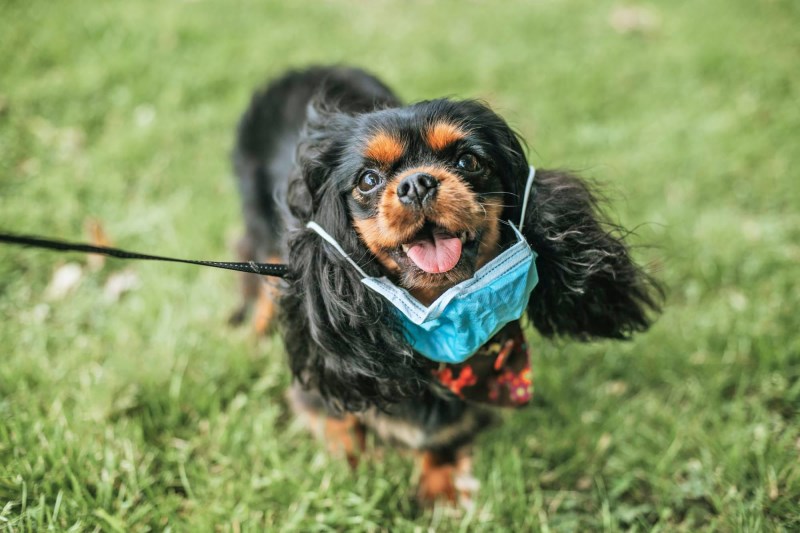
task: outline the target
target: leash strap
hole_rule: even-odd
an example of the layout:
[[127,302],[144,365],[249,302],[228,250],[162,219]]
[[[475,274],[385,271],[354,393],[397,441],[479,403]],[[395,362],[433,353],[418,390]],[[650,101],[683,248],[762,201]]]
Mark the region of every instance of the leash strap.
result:
[[248,262],[226,262],[195,260],[172,258],[127,251],[115,248],[63,241],[28,235],[0,233],[0,242],[24,246],[61,251],[71,251],[98,254],[124,259],[134,259],[160,261],[189,264],[212,267],[216,268],[283,278],[287,275],[288,267],[284,264],[258,263],[252,261]]

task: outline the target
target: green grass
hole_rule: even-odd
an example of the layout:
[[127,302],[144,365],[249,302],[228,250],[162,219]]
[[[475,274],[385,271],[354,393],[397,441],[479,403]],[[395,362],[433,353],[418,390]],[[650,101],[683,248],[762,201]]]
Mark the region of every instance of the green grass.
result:
[[[57,2],[5,0],[0,8],[0,228],[83,240],[86,216],[99,218],[116,245],[188,257],[227,259],[242,225],[228,159],[234,125],[253,87],[290,66],[341,61],[371,68],[410,101],[444,95],[485,98],[526,137],[537,165],[570,167],[608,184],[619,221],[638,228],[638,258],[650,264],[669,289],[666,311],[652,330],[628,343],[546,343],[533,338],[537,397],[532,407],[508,416],[503,426],[480,437],[476,452],[476,475],[483,484],[475,511],[456,518],[412,507],[412,460],[394,450],[352,472],[328,456],[292,421],[282,396],[289,379],[279,338],[255,340],[248,331],[227,329],[224,318],[238,300],[235,274],[174,265],[110,262],[99,272],[85,271],[80,287],[63,299],[48,300],[44,292],[56,267],[68,261],[84,264],[85,258],[0,246],[0,530],[205,531],[273,530],[512,531],[797,531],[800,527],[800,146],[799,4],[792,0],[682,0],[641,4],[591,0],[524,2],[259,2]],[[620,33],[608,22],[615,9],[624,5],[647,8],[656,25],[641,32]],[[136,272],[141,285],[114,304],[103,298],[105,281],[123,268]]]

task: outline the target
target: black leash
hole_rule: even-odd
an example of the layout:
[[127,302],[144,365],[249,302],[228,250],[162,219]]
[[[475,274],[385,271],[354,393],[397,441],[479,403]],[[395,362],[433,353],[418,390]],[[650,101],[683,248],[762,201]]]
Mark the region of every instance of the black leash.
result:
[[74,243],[35,236],[5,233],[0,233],[0,242],[60,251],[71,251],[98,254],[124,259],[134,259],[162,261],[198,265],[263,275],[283,278],[287,275],[288,267],[284,264],[279,264],[248,262],[225,262],[179,259],[131,252],[115,248],[99,246],[81,243]]

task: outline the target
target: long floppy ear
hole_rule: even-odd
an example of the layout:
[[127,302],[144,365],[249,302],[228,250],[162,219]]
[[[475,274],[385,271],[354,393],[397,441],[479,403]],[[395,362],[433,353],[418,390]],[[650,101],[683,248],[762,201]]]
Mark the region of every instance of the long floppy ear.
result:
[[632,260],[622,229],[609,223],[602,214],[597,198],[586,182],[566,172],[554,170],[538,170],[526,213],[524,235],[538,255],[536,263],[539,275],[539,283],[532,294],[528,308],[528,314],[536,328],[545,336],[564,335],[586,340],[597,338],[627,338],[635,332],[647,329],[651,323],[653,314],[659,310],[663,292],[657,282]]
[[373,405],[384,406],[401,398],[419,395],[429,380],[425,367],[413,354],[388,303],[361,283],[359,273],[329,244],[304,224],[311,220],[315,221],[336,239],[345,251],[371,275],[380,275],[374,261],[364,261],[372,256],[355,233],[348,210],[345,192],[338,189],[334,174],[349,127],[347,116],[315,116],[311,117],[300,144],[297,163],[303,178],[289,192],[289,205],[301,226],[290,235],[288,261],[290,272],[287,289],[282,298],[285,342],[293,374],[304,386],[318,389],[330,407],[335,410],[359,411]]
[[[657,282],[634,263],[623,239],[624,231],[605,220],[596,196],[584,181],[568,173],[560,171],[538,170],[526,210],[523,234],[538,255],[536,263],[540,280],[529,301],[528,314],[536,328],[545,336],[563,335],[585,340],[596,338],[625,338],[650,326],[652,314],[659,310],[662,291]],[[507,197],[520,200],[507,206],[503,216],[504,220],[518,221],[521,215],[521,199],[529,172],[520,137],[511,130],[505,121],[480,102],[464,102],[469,107],[471,120],[481,124],[492,139],[492,145],[503,153],[495,162]]]
[[[659,310],[659,303],[662,292],[657,283],[633,262],[623,238],[625,233],[604,219],[597,198],[585,182],[567,172],[538,170],[527,206],[523,234],[538,255],[536,263],[539,275],[539,282],[529,301],[528,314],[536,328],[545,336],[564,335],[586,340],[599,337],[624,338],[649,327],[653,313]],[[518,203],[509,202],[503,214],[504,220],[518,221],[521,213],[521,199],[529,172],[520,137],[511,130],[505,121],[480,102],[468,101],[460,105],[469,109],[470,121],[481,125],[501,155],[495,161],[507,197],[519,199]]]

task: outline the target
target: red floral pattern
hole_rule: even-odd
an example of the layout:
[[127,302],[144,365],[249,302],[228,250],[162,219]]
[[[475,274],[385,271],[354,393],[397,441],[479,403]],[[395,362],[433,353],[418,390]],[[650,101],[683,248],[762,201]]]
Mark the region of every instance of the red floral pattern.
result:
[[507,325],[469,359],[463,363],[443,365],[433,372],[441,385],[463,399],[505,407],[516,407],[525,405],[531,400],[533,392],[532,374],[528,347],[518,321],[515,321]]

